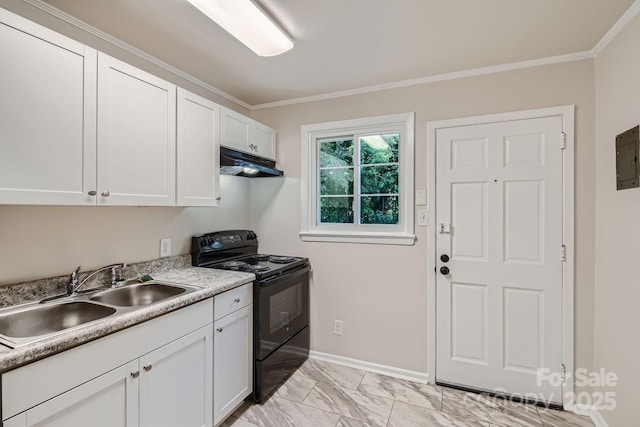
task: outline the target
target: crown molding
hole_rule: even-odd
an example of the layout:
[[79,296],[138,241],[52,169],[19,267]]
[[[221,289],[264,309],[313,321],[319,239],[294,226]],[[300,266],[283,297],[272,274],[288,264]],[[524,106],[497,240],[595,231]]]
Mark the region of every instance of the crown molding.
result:
[[502,72],[529,68],[547,65],[577,61],[594,58],[591,51],[584,51],[575,53],[498,65],[478,68],[455,72],[445,73],[437,75],[382,84],[363,87],[359,88],[333,92],[305,97],[295,98],[267,103],[254,105],[249,108],[252,110],[256,110],[330,99],[386,90],[437,82],[478,76]]
[[252,109],[249,104],[185,72],[121,40],[102,31],[79,19],[41,0],[23,0],[24,2],[53,16],[86,32],[100,39],[134,55],[177,76],[186,80],[212,93],[222,97],[234,103],[247,109]]
[[640,0],[636,0],[611,28],[604,36],[596,45],[591,52],[594,59],[614,38],[637,14],[640,10]]

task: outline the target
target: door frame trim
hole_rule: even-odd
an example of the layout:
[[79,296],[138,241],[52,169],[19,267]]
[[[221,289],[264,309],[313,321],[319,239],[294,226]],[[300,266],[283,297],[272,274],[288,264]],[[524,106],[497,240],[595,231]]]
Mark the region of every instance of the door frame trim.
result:
[[[575,105],[554,107],[435,121],[427,122],[427,162],[428,168],[427,179],[429,226],[427,233],[427,277],[428,313],[427,338],[428,374],[429,382],[435,384],[437,379],[436,354],[436,264],[436,228],[435,224],[436,202],[436,137],[438,129],[518,120],[560,116],[563,120],[563,130],[566,135],[566,147],[563,152],[563,241],[566,248],[566,261],[563,266],[562,280],[563,290],[562,358],[568,375],[563,386],[562,402],[565,408],[572,406],[575,394],[573,374],[574,370],[574,277],[575,249],[574,238],[575,204],[574,171]],[[560,256],[560,247],[557,254]]]

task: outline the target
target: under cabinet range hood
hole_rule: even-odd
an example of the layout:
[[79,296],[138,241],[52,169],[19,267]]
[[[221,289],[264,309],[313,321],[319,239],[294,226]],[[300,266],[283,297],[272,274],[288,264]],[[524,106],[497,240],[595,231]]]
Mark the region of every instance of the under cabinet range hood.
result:
[[231,175],[251,178],[258,177],[268,177],[283,176],[284,172],[275,167],[276,161],[263,158],[245,153],[224,147],[220,147],[220,174]]

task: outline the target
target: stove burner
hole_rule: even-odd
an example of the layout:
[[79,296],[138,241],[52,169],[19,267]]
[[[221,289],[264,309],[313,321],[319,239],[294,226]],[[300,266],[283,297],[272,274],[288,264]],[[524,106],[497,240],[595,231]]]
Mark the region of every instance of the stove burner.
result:
[[270,270],[268,266],[258,265],[248,265],[245,267],[243,267],[244,270],[252,272],[258,272]]
[[268,261],[270,257],[270,255],[260,254],[256,255],[253,255],[252,258],[253,260],[258,261]]
[[292,262],[296,260],[296,258],[295,257],[285,256],[270,256],[269,259],[270,262],[278,264],[287,264]]
[[222,264],[223,269],[224,268],[229,268],[234,269],[243,268],[249,265],[245,262],[241,261],[229,261]]

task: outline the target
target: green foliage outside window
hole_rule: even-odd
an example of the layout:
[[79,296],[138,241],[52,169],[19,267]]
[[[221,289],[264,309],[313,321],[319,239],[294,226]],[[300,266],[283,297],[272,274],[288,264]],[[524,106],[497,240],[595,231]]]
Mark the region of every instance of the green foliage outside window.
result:
[[[359,177],[360,182],[359,195],[360,216],[358,224],[397,224],[399,220],[399,133],[390,135],[373,135],[359,137],[356,144],[353,138],[335,139],[320,141],[319,153],[320,167],[320,222],[325,223],[354,223],[354,202],[357,192],[354,186],[355,178]],[[356,158],[359,165],[353,164]]]

